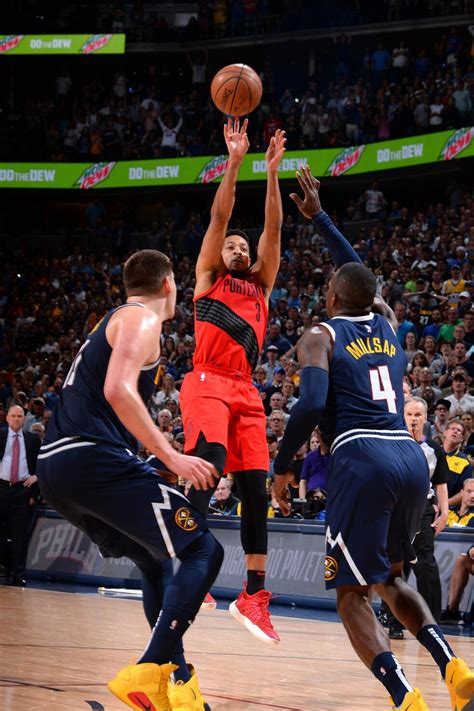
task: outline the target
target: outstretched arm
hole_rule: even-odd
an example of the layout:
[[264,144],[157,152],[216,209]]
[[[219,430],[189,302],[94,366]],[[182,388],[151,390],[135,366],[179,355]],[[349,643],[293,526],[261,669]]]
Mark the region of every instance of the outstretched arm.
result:
[[267,171],[267,186],[265,206],[265,219],[264,228],[258,244],[257,255],[257,260],[252,270],[264,290],[265,297],[268,298],[272,289],[280,263],[281,228],[283,220],[283,214],[278,175],[278,168],[285,151],[286,140],[284,131],[278,129],[271,139],[266,153]]
[[211,220],[203,240],[201,249],[196,266],[196,294],[207,288],[206,279],[212,280],[213,274],[222,268],[222,262],[221,253],[225,235],[232,212],[235,200],[235,187],[241,163],[247,152],[249,143],[246,131],[248,123],[246,119],[241,128],[238,118],[233,123],[230,118],[224,128],[224,136],[229,153],[227,168],[223,179],[216,193],[211,210]]
[[279,503],[282,513],[286,516],[290,513],[289,496],[287,487],[288,481],[294,476],[288,472],[290,464],[296,452],[309,437],[318,424],[326,403],[329,384],[328,372],[331,349],[331,340],[327,331],[323,328],[316,327],[304,333],[298,343],[298,359],[302,366],[300,384],[300,396],[297,403],[292,407],[280,448],[274,463],[274,486],[275,496]]
[[295,193],[290,194],[290,198],[294,201],[302,214],[309,219],[313,219],[316,226],[321,233],[324,239],[336,266],[339,267],[348,262],[356,262],[361,263],[363,262],[347,240],[336,227],[330,218],[322,209],[319,195],[320,183],[311,173],[310,166],[306,165],[301,168],[301,172],[297,171],[296,176],[304,194],[303,200]]

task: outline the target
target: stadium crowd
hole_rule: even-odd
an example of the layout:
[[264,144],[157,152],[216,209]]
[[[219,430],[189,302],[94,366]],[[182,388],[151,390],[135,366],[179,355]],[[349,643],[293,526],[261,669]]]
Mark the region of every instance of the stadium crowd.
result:
[[[426,400],[435,438],[442,440],[447,423],[454,418],[461,418],[464,426],[463,446],[470,446],[474,398],[469,394],[474,370],[474,312],[469,247],[474,237],[474,195],[460,192],[452,196],[451,205],[433,204],[416,212],[395,202],[388,206],[376,183],[364,193],[365,204],[379,196],[383,218],[361,225],[354,246],[365,263],[376,273],[381,293],[394,310],[399,322],[398,337],[408,357],[407,387]],[[0,293],[0,417],[3,423],[8,406],[17,401],[29,410],[25,429],[46,425],[65,376],[82,342],[108,309],[121,304],[125,297],[121,280],[122,263],[128,252],[113,237],[113,229],[104,234],[107,224],[116,222],[97,200],[86,209],[86,221],[90,226],[90,245],[102,238],[95,251],[68,250],[39,253],[32,262],[24,252],[6,256]],[[254,379],[269,417],[268,437],[281,438],[289,411],[297,399],[299,379],[295,345],[303,330],[325,318],[325,295],[334,264],[313,224],[297,222],[290,213],[283,224],[281,266],[271,298],[267,336]],[[175,319],[164,324],[162,339],[162,377],[160,387],[149,406],[160,427],[174,437],[182,431],[179,409],[179,388],[185,374],[192,368],[194,259],[205,229],[199,216],[192,214],[179,251],[172,225],[143,234],[141,247],[157,247],[168,253],[174,264],[179,293]],[[348,209],[355,218],[362,209],[361,201]],[[439,412],[440,400],[447,412]]]
[[[249,131],[252,152],[264,151],[278,127],[286,129],[287,149],[294,150],[355,145],[468,126],[473,123],[474,76],[471,51],[471,38],[466,27],[453,28],[447,33],[428,34],[420,45],[420,38],[408,40],[395,35],[366,46],[346,35],[320,41],[316,63],[310,60],[310,46],[303,47],[299,61],[284,65],[282,57],[270,60],[262,55],[257,60],[263,86],[262,104],[251,116]],[[103,161],[219,155],[225,151],[221,127],[223,118],[209,99],[208,84],[218,66],[211,66],[207,52],[181,53],[173,62],[165,56],[135,71],[133,61],[125,67],[118,63],[94,67],[88,76],[82,65],[79,75],[75,63],[64,65],[55,75],[45,69],[34,88],[20,74],[15,82],[13,106],[0,114],[0,158],[7,160]]]
[[65,31],[109,33],[125,32],[129,42],[182,42],[240,36],[265,35],[331,27],[354,26],[424,17],[457,16],[470,13],[473,9],[472,0],[389,0],[379,3],[374,3],[367,0],[345,0],[338,3],[338,12],[335,14],[332,0],[321,0],[317,3],[307,0],[221,0],[202,0],[186,8],[183,13],[170,12],[169,4],[161,8],[159,2],[154,3],[143,0],[115,0],[98,6],[91,0],[65,4],[54,0],[44,4],[39,0],[32,0],[11,10],[19,25],[28,28],[32,24],[38,32],[38,24],[43,21],[51,31]]
[[[135,245],[130,245],[131,216],[108,214],[98,199],[87,207],[84,218],[89,230],[89,249],[67,247],[36,249],[34,259],[22,249],[6,250],[0,292],[0,428],[5,427],[8,410],[14,403],[22,406],[27,414],[23,430],[42,437],[67,373],[86,336],[109,310],[125,300],[121,276],[123,262],[135,246],[160,248],[173,260],[178,292],[175,319],[163,323],[161,372],[158,388],[148,405],[157,425],[176,449],[183,452],[184,438],[180,408],[180,387],[185,374],[191,370],[194,345],[193,314],[194,263],[206,227],[198,213],[180,214],[187,226],[179,241],[173,221],[142,234]],[[470,257],[474,232],[474,194],[460,189],[452,192],[448,203],[427,204],[421,211],[393,202],[389,204],[376,182],[347,208],[347,223],[358,230],[353,247],[377,276],[380,292],[394,310],[399,323],[398,338],[407,356],[405,394],[420,397],[427,403],[428,418],[424,435],[444,446],[451,478],[448,488],[451,510],[447,527],[474,526],[472,467],[474,460],[474,398],[470,393],[474,371],[474,293]],[[273,462],[291,410],[299,396],[299,370],[295,345],[303,331],[325,319],[326,288],[334,268],[329,252],[313,223],[300,221],[288,214],[283,221],[281,267],[271,296],[267,334],[254,375],[254,384],[261,395],[268,419],[267,444],[271,462],[268,474],[268,517],[280,516],[272,490]],[[329,454],[327,445],[316,432],[293,460],[292,516],[323,521]],[[210,508],[214,515],[239,514],[239,503],[227,482],[220,485]],[[468,569],[452,596],[455,605],[469,579]],[[170,214],[179,213],[175,203]]]

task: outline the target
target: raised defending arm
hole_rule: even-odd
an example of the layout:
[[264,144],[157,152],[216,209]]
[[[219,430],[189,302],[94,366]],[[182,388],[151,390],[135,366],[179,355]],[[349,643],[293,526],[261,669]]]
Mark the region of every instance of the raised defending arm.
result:
[[296,173],[298,181],[304,193],[304,198],[303,200],[295,193],[290,194],[290,198],[294,201],[302,214],[309,219],[313,219],[315,224],[321,233],[325,241],[335,265],[339,267],[348,262],[354,262],[363,263],[359,256],[354,250],[348,241],[336,227],[328,215],[322,210],[319,193],[320,183],[311,173],[309,166],[305,165]]

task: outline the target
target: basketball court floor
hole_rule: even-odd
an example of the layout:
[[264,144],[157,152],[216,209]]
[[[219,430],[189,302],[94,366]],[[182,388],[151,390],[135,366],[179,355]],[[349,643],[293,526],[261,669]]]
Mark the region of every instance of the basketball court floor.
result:
[[[119,711],[126,708],[108,692],[105,682],[121,668],[136,660],[146,644],[148,632],[140,600],[118,599],[80,592],[61,592],[46,588],[0,586],[0,711]],[[213,711],[373,711],[390,708],[385,691],[356,657],[334,613],[280,609],[285,614],[274,615],[274,623],[282,638],[282,644],[276,649],[257,640],[233,620],[224,608],[201,612],[185,638],[187,657],[197,668],[202,691]],[[449,695],[431,658],[409,634],[405,632],[407,639],[393,643],[393,647],[413,685],[421,688],[431,711],[450,711]],[[447,636],[459,655],[472,664],[473,641],[465,631],[461,636]]]

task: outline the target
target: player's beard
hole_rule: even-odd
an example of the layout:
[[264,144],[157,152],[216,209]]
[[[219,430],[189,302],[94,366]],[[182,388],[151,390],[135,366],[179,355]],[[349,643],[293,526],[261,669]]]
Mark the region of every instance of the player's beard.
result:
[[250,275],[250,264],[246,267],[241,268],[243,269],[230,269],[229,271],[230,275],[234,278],[243,279],[247,279]]

